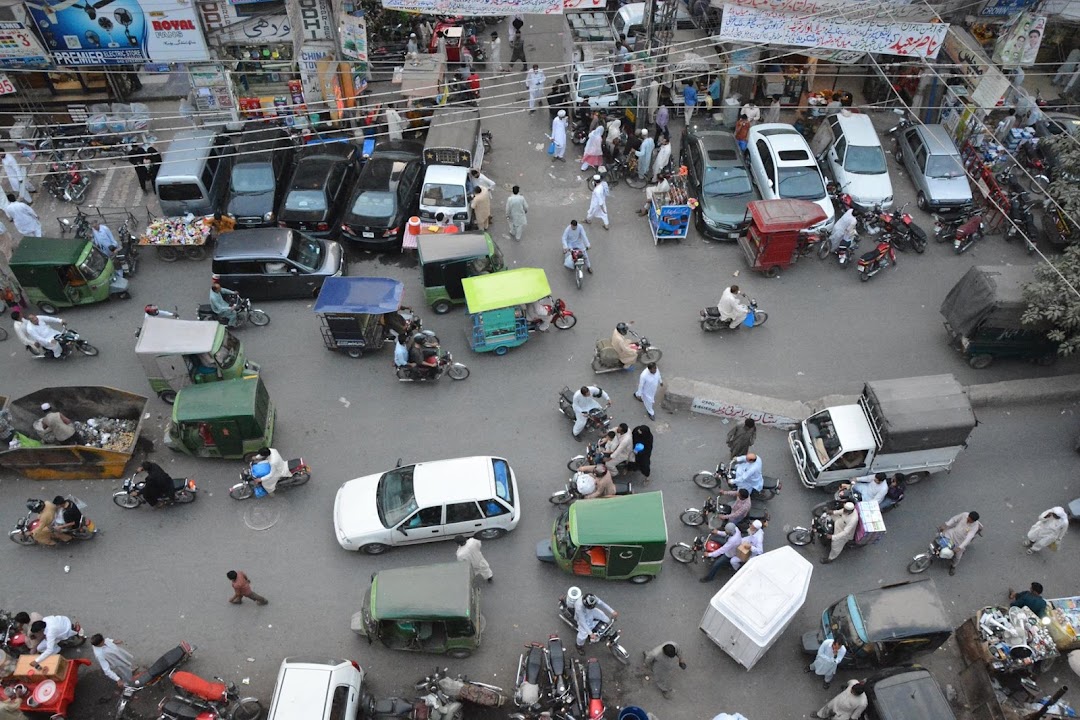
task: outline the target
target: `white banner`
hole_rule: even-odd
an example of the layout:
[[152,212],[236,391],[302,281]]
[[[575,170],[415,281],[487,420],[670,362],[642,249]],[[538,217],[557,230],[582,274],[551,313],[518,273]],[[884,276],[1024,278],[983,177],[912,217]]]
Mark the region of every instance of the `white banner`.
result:
[[[425,14],[481,16],[505,16],[509,14],[561,14],[564,6],[564,0],[514,0],[510,2],[503,0],[382,0],[382,6],[386,9]],[[565,0],[575,8],[583,8],[604,7],[594,5],[592,0]]]
[[724,41],[757,42],[779,45],[877,53],[907,57],[936,58],[948,30],[948,25],[943,23],[855,21],[839,21],[761,10],[725,3],[719,37]]
[[[324,42],[307,42],[301,48],[299,56],[299,69],[303,86],[305,100],[309,105],[316,106],[323,100],[322,86],[319,76],[319,61],[332,58],[334,54],[334,47],[332,43]],[[318,106],[319,110],[325,109]]]
[[309,41],[333,40],[333,23],[330,4],[329,0],[289,0],[286,4],[288,11],[288,16],[294,32],[294,43],[298,44]]
[[0,66],[5,67],[37,65],[46,65],[51,63],[45,51],[29,27],[20,22],[0,22]]
[[12,94],[16,93],[16,89],[6,73],[0,73],[0,95]]
[[933,9],[925,3],[914,3],[910,0],[725,0],[711,0],[711,5],[721,9],[727,4],[759,10],[793,14],[805,17],[816,16],[844,19],[850,18],[865,19],[880,17],[893,21],[900,20],[911,20],[924,21],[934,17]]

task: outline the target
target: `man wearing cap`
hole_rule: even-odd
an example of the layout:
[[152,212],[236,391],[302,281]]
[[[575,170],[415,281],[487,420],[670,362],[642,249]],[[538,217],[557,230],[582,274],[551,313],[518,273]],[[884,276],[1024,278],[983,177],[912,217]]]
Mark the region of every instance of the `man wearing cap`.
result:
[[735,523],[730,522],[725,525],[722,535],[726,540],[719,548],[706,554],[707,557],[715,559],[709,571],[699,582],[704,583],[711,582],[722,567],[730,566],[735,557],[739,547],[743,541],[743,537]]
[[406,53],[411,55],[415,55],[419,53],[418,40],[415,32],[410,34],[407,43]]
[[825,536],[830,542],[830,550],[827,556],[821,561],[825,564],[830,563],[836,559],[845,548],[847,543],[853,539],[859,520],[854,503],[846,501],[841,510],[833,511],[833,532]]
[[642,128],[639,132],[642,139],[640,147],[634,152],[638,159],[637,166],[637,172],[640,180],[647,181],[649,177],[653,153],[655,144],[647,129]]
[[752,557],[760,555],[764,552],[763,543],[763,523],[759,520],[754,520],[751,524],[748,533],[744,538],[738,549],[738,554],[731,559],[731,565],[734,570],[738,570],[742,564]]
[[566,258],[563,265],[573,271],[574,266],[570,251],[577,250],[581,251],[584,257],[587,272],[592,275],[591,262],[588,253],[590,244],[583,227],[579,225],[576,219],[572,219],[562,234],[561,242]]
[[593,178],[595,185],[592,192],[589,209],[584,220],[585,224],[590,224],[593,217],[601,219],[605,230],[609,230],[609,219],[606,204],[609,193],[609,186],[605,176],[597,173]]
[[48,444],[67,444],[67,441],[76,436],[76,430],[71,420],[57,411],[48,403],[41,404],[41,410],[46,413],[43,417],[34,423],[34,427],[42,441]]
[[57,338],[61,335],[63,320],[57,317],[49,317],[41,318],[34,314],[27,314],[28,325],[24,327],[25,333],[30,340],[43,348],[52,352],[54,358],[60,358],[63,350]]
[[554,144],[554,152],[552,157],[552,161],[565,161],[564,157],[566,146],[567,115],[565,109],[559,109],[556,116],[552,121],[552,129],[549,138]]

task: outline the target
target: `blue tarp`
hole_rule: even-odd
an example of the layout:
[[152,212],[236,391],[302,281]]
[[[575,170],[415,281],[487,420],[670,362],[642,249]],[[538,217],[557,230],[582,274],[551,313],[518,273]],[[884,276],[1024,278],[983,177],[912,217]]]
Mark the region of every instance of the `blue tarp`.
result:
[[320,314],[337,313],[384,314],[400,309],[404,288],[403,282],[387,278],[357,277],[330,277],[325,280],[314,307],[314,312]]

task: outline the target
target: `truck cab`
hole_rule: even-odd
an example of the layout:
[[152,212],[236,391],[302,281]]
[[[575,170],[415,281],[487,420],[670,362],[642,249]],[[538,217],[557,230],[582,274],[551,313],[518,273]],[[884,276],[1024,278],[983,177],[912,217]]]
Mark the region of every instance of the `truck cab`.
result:
[[807,418],[793,433],[799,433],[798,443],[792,443],[792,450],[801,475],[805,475],[804,483],[811,487],[835,485],[848,479],[868,474],[874,460],[877,447],[874,435],[860,405],[843,405],[825,409]]
[[576,63],[573,70],[571,83],[572,99],[576,107],[586,105],[591,109],[602,109],[617,105],[619,98],[617,79],[613,67],[609,65],[597,65],[582,63]]

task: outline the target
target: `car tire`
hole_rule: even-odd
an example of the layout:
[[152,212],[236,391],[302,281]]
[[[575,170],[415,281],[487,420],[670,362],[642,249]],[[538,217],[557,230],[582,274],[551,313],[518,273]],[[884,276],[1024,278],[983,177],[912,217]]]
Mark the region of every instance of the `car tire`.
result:
[[924,193],[921,191],[917,194],[916,201],[917,207],[925,212],[929,212],[928,202]]
[[502,528],[487,528],[474,534],[474,537],[481,540],[493,540],[498,539],[507,534],[506,530]]
[[390,549],[387,545],[379,543],[370,543],[360,547],[359,550],[368,555],[379,555],[383,554]]

